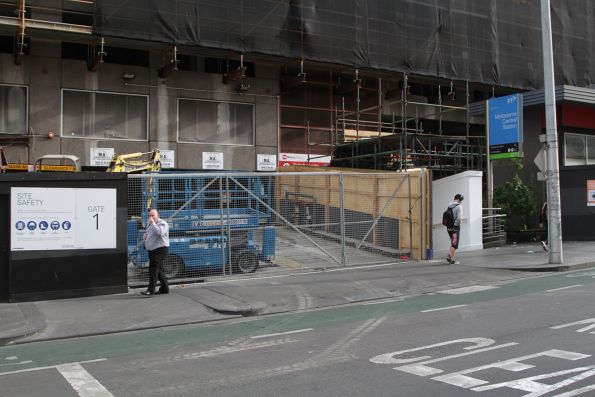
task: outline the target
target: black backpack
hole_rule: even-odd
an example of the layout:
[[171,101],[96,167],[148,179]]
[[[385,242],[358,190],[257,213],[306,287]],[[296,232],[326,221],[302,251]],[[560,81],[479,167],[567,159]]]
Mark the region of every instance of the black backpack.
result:
[[450,228],[454,227],[454,221],[455,221],[454,217],[453,206],[451,209],[450,205],[444,212],[443,215],[442,224],[448,228]]

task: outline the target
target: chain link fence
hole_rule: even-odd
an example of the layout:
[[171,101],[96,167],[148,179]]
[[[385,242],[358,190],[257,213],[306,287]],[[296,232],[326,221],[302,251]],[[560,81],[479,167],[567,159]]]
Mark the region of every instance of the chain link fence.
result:
[[423,194],[412,193],[412,183],[421,186],[422,178],[416,178],[407,173],[362,174],[333,172],[284,173],[168,173],[129,175],[128,240],[129,282],[132,286],[146,284],[148,279],[148,256],[143,244],[149,209],[155,208],[170,227],[170,249],[164,265],[169,279],[182,282],[208,277],[326,268],[392,262],[423,256],[421,231],[423,223],[423,212],[415,209],[421,205]]

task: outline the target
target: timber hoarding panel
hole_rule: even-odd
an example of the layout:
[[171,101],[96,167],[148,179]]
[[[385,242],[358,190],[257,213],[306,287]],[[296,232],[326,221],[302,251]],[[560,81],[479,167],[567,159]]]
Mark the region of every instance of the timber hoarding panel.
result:
[[[430,173],[428,169],[414,169],[403,172],[394,172],[326,167],[289,166],[279,168],[279,172],[290,174],[280,176],[277,186],[279,199],[286,192],[310,194],[317,198],[317,203],[328,207],[340,208],[340,189],[338,176],[319,177],[314,175],[289,175],[293,173],[305,172],[312,173],[342,173],[344,180],[344,210],[370,214],[374,220],[380,216],[399,220],[399,245],[402,252],[410,251],[414,259],[428,259],[428,251],[431,246]],[[380,230],[376,227],[372,236],[374,244],[381,241]],[[328,210],[324,220],[328,222]]]

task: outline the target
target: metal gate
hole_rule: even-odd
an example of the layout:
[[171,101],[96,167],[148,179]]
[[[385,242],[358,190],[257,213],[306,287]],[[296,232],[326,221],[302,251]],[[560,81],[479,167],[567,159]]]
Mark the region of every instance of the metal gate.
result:
[[129,175],[128,239],[129,281],[131,285],[146,284],[148,277],[148,256],[144,248],[143,237],[150,209],[155,208],[170,227],[170,250],[165,262],[167,277],[182,282],[206,277],[326,268],[392,262],[422,256],[421,241],[416,230],[423,224],[423,212],[415,208],[423,203],[423,194],[412,194],[412,181],[420,187],[423,178],[407,173],[353,173],[327,172],[283,173],[169,173]]

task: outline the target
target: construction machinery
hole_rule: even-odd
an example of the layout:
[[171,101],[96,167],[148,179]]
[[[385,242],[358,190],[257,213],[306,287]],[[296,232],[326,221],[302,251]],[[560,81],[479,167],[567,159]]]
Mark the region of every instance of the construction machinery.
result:
[[128,234],[128,262],[137,268],[143,269],[148,267],[149,257],[143,246],[143,237],[150,208],[145,204],[149,202],[169,224],[170,244],[169,253],[164,262],[166,275],[171,278],[189,278],[199,274],[251,273],[257,270],[260,261],[270,262],[275,252],[275,230],[271,214],[272,188],[265,177],[250,175],[246,176],[170,173],[129,176],[129,196],[136,197],[137,206],[129,207]]
[[[154,149],[150,152],[140,152],[120,155],[114,154],[106,171],[107,172],[116,172],[137,173],[145,171],[150,171],[155,172],[161,170],[160,153],[160,149]],[[150,155],[148,159],[142,159],[142,156]]]

